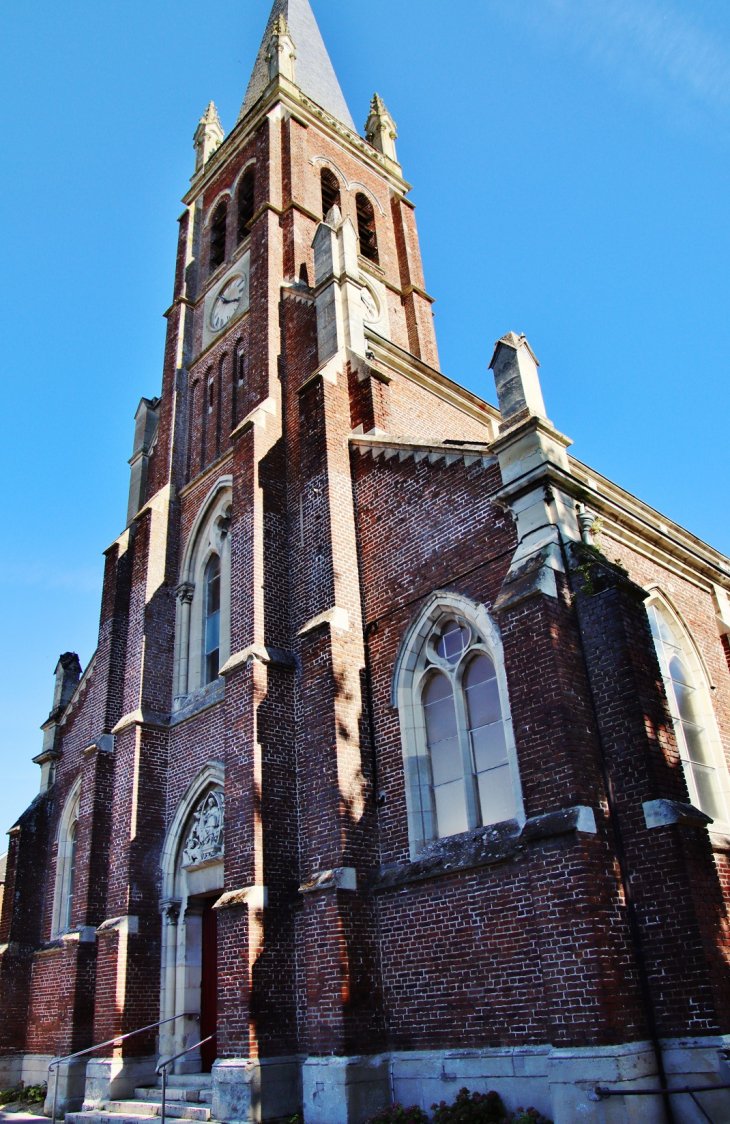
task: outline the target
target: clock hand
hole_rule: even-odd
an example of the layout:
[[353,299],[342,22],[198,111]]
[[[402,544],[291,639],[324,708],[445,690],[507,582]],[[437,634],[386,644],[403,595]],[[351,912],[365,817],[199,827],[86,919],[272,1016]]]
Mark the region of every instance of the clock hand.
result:
[[238,303],[239,297],[230,298],[226,298],[221,295],[218,299],[223,303],[229,304],[234,303]]

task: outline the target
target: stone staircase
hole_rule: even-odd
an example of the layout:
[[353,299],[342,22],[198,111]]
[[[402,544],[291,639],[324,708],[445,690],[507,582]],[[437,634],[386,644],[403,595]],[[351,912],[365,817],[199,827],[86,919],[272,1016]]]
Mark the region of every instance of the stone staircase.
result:
[[[67,1124],[146,1124],[158,1124],[162,1106],[161,1078],[155,1086],[139,1087],[134,1090],[134,1099],[106,1101],[98,1108],[77,1112],[68,1112],[65,1117]],[[211,1122],[212,1079],[210,1074],[196,1074],[176,1075],[168,1076],[166,1092],[166,1124],[183,1124],[188,1121]]]

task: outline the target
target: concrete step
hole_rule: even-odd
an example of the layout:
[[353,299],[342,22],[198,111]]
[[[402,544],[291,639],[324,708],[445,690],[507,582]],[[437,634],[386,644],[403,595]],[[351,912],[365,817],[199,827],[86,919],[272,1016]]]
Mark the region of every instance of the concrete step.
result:
[[205,1103],[212,1104],[213,1092],[212,1088],[204,1088],[199,1091],[199,1102]]
[[[66,1113],[65,1120],[68,1124],[159,1124],[159,1116],[133,1113],[118,1113],[95,1109],[86,1112]],[[189,1123],[174,1116],[166,1117],[167,1124],[187,1124]],[[143,1104],[139,1107],[144,1109]]]
[[[212,1089],[172,1086],[168,1085],[166,1091],[166,1101],[198,1103],[203,1097],[202,1095],[208,1093],[212,1094]],[[161,1088],[154,1087],[139,1087],[134,1090],[135,1099],[139,1101],[152,1102],[161,1102],[162,1092]]]
[[[137,1099],[128,1101],[113,1101],[105,1102],[103,1106],[104,1111],[119,1115],[142,1114],[146,1116],[157,1117],[161,1114],[161,1101],[143,1101]],[[181,1119],[206,1122],[210,1120],[211,1114],[209,1107],[196,1104],[183,1103],[177,1098],[172,1104],[170,1098],[166,1098],[166,1116],[172,1116]]]
[[[168,1085],[172,1084],[178,1086],[208,1087],[212,1085],[212,1073],[189,1073],[187,1074],[168,1074]],[[157,1082],[157,1086],[161,1087],[161,1076]]]

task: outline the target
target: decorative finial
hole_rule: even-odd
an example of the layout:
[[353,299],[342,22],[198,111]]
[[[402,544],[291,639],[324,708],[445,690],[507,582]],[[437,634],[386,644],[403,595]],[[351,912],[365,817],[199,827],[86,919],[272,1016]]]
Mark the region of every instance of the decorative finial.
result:
[[395,143],[397,136],[396,126],[381,97],[376,92],[371,100],[370,113],[364,129],[366,138],[370,144],[390,159],[397,163]]
[[277,76],[283,77],[294,83],[295,79],[295,62],[296,56],[294,43],[284,14],[278,16],[273,25],[268,45],[267,58],[269,69],[269,80],[273,81]]
[[196,152],[196,159],[195,172],[203,167],[212,154],[217,150],[224,138],[224,132],[221,125],[217,109],[213,101],[210,101],[205,112],[200,120],[194,136],[194,144]]
[[325,224],[335,229],[339,229],[339,227],[342,223],[342,214],[339,206],[335,203],[330,209],[324,219]]

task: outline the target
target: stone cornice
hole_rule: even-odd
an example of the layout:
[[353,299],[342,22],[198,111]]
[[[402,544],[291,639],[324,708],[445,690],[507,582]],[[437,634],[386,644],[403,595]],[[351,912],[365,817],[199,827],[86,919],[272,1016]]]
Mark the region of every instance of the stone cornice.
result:
[[463,442],[457,444],[414,440],[382,434],[367,434],[350,434],[349,442],[363,455],[369,453],[376,460],[382,456],[387,461],[397,456],[400,462],[412,457],[417,462],[426,459],[433,465],[443,460],[447,466],[462,460],[467,467],[478,463],[485,467],[489,467],[495,464],[496,460],[487,444]]
[[726,556],[622,488],[570,456],[571,478],[576,486],[571,493],[597,514],[605,518],[608,524],[604,533],[688,580],[696,580],[701,576],[706,581],[730,589],[730,559]]
[[485,425],[490,437],[500,419],[499,411],[494,407],[432,367],[405,350],[366,327],[364,336],[374,355],[374,360],[397,373],[402,375]]

